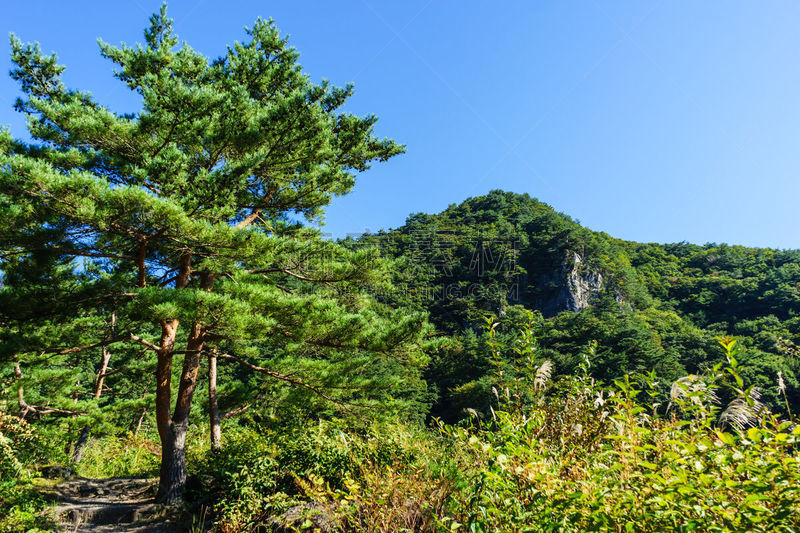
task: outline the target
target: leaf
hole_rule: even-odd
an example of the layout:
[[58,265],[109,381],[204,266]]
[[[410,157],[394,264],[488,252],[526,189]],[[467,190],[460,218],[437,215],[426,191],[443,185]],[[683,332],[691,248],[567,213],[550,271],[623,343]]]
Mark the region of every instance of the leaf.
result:
[[720,440],[725,444],[730,446],[735,444],[735,439],[733,435],[729,433],[725,432],[718,432],[717,434]]

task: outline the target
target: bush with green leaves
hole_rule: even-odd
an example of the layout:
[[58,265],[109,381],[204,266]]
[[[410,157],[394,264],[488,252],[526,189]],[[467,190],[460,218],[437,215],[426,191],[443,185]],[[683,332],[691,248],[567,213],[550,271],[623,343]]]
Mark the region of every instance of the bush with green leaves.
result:
[[158,475],[160,452],[158,441],[148,435],[128,433],[121,436],[105,436],[92,440],[85,453],[84,460],[74,465],[77,474],[83,477],[94,478],[117,477],[153,477]]
[[37,491],[33,481],[35,471],[33,467],[35,461],[48,458],[41,450],[46,449],[45,442],[36,429],[17,417],[9,415],[0,410],[0,533],[16,533],[22,531],[33,533],[49,531],[52,524],[41,512],[49,505],[49,499]]
[[13,480],[0,481],[0,533],[43,533],[54,530],[52,520],[43,514],[43,510],[52,502],[38,491],[34,485],[27,481]]
[[[345,419],[296,421],[281,427],[264,427],[260,428],[231,426],[226,429],[221,451],[207,454],[200,450],[191,456],[199,473],[199,490],[191,493],[197,505],[207,507],[218,531],[235,531],[265,523],[294,505],[318,498],[320,494],[350,494],[355,487],[370,488],[375,476],[386,476],[409,480],[405,473],[421,468],[439,472],[445,456],[431,431],[418,426],[392,422],[371,422],[360,419]],[[434,479],[437,475],[425,476],[425,479]]]
[[[341,420],[318,421],[259,432],[244,430],[228,431],[224,448],[209,465],[221,495],[217,502],[216,531],[229,532],[264,525],[285,510],[306,502],[307,509],[323,510],[340,531],[466,531],[472,532],[575,531],[796,531],[800,525],[800,430],[790,414],[784,420],[759,402],[759,389],[746,383],[741,344],[729,338],[720,339],[723,357],[704,374],[686,376],[671,383],[658,383],[655,373],[623,377],[607,385],[591,377],[591,367],[599,352],[594,342],[574,357],[578,366],[571,375],[552,380],[553,363],[543,358],[529,321],[514,340],[494,334],[498,326],[491,324],[487,337],[496,366],[487,411],[472,410],[470,418],[456,425],[439,422],[437,431],[394,423],[364,424]],[[314,525],[309,519],[299,529],[311,531]],[[513,351],[512,360],[502,355]]]
[[218,531],[239,531],[255,517],[265,511],[272,513],[281,511],[289,504],[285,495],[278,490],[279,469],[275,459],[275,446],[263,434],[252,428],[232,426],[225,431],[224,444],[220,450],[213,452],[203,449],[200,442],[189,458],[198,473],[199,484],[190,484],[189,498],[195,501],[197,507],[203,507],[204,515],[208,510],[210,518],[216,520]]
[[[674,384],[670,408],[653,402],[659,394],[652,374],[637,380],[627,376],[606,387],[593,381],[585,371],[565,379],[547,394],[535,374],[512,384],[518,388],[498,395],[499,403],[490,420],[466,427],[443,427],[443,431],[461,444],[475,466],[472,488],[453,495],[451,525],[462,524],[470,531],[795,531],[800,523],[800,457],[797,452],[800,430],[791,420],[782,420],[758,403],[753,387],[745,387],[737,357],[740,348],[733,339],[720,339],[726,359],[714,366],[706,376],[680,380]],[[725,409],[718,405],[718,388],[727,386],[732,400]],[[528,395],[538,399],[521,406],[512,400]],[[531,360],[537,355],[529,349],[525,354]]]

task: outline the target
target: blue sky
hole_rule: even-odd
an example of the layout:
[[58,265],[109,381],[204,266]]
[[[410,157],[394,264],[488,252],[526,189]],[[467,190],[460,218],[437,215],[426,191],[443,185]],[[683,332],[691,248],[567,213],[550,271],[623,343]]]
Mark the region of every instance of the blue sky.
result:
[[[301,63],[312,78],[357,85],[347,110],[380,116],[377,132],[406,144],[408,153],[361,175],[353,192],[330,205],[325,230],[335,235],[398,227],[411,212],[433,212],[495,188],[528,193],[590,227],[624,239],[652,242],[719,242],[800,249],[800,31],[800,5],[789,1],[749,2],[642,1],[458,2],[448,0],[227,2],[189,0],[169,2],[177,35],[208,56],[218,57],[259,16],[273,18],[301,54]],[[136,112],[138,100],[111,76],[112,66],[98,55],[97,37],[112,43],[141,41],[148,15],[159,8],[160,1],[71,2],[0,0],[0,17],[6,30],[58,53],[68,86],[90,90],[98,100],[118,112]],[[13,135],[25,137],[24,119],[10,109],[18,89],[8,76],[0,78],[0,124],[10,125]],[[11,68],[6,40],[0,62],[3,72]]]

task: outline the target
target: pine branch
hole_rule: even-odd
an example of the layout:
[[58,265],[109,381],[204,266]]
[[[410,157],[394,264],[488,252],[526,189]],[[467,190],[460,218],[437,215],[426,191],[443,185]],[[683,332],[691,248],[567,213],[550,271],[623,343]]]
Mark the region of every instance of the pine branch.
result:
[[30,405],[24,401],[24,388],[19,386],[18,393],[18,402],[20,409],[19,419],[23,419],[30,413],[41,415],[48,414],[55,414],[65,416],[77,416],[83,414],[83,412],[54,408]]
[[249,274],[263,274],[261,275],[280,273],[288,275],[302,281],[317,283],[337,283],[352,280],[356,278],[355,274],[348,276],[336,278],[312,278],[295,272],[285,268],[274,268],[270,269],[265,269],[251,270],[245,271]]
[[224,413],[220,416],[220,419],[226,419],[231,417],[236,416],[242,413],[251,407],[251,404],[246,404],[238,408],[233,409]]
[[333,403],[344,406],[344,403],[331,397],[325,393],[318,387],[309,384],[299,379],[262,367],[253,364],[243,360],[233,355],[227,354],[217,354],[218,358],[233,360],[249,368],[254,371],[267,375],[274,378],[308,390]]
[[135,335],[130,333],[127,338],[143,345],[156,352],[160,351],[160,347]]
[[253,210],[250,215],[249,215],[241,221],[235,225],[234,224],[234,229],[242,229],[248,226],[258,218],[262,210],[263,209],[259,208]]
[[6,252],[0,255],[0,257],[5,258],[27,254],[33,252],[49,252],[56,253],[68,256],[100,258],[121,259],[134,261],[134,257],[121,254],[94,252],[76,250],[54,247],[40,247],[36,248],[25,248],[18,250]]
[[86,345],[63,349],[48,350],[42,353],[53,353],[57,355],[63,355],[75,353],[96,347],[105,346],[131,338],[127,335],[119,335],[106,340]]

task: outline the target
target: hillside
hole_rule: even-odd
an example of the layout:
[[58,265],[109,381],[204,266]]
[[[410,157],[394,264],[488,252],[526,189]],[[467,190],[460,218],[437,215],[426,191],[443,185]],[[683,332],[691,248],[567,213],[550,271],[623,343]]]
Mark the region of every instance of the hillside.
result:
[[362,237],[357,244],[379,246],[383,253],[397,262],[394,277],[396,291],[380,295],[393,306],[407,306],[426,311],[437,328],[455,340],[437,353],[427,375],[429,383],[439,396],[433,412],[451,418],[462,416],[467,408],[488,408],[491,383],[487,378],[493,368],[481,337],[486,314],[507,319],[523,308],[542,314],[534,329],[543,355],[554,360],[559,373],[573,373],[576,364],[574,355],[591,340],[599,341],[594,375],[607,380],[629,373],[656,371],[663,384],[662,394],[675,379],[690,373],[701,373],[720,359],[715,338],[732,334],[746,346],[742,356],[748,377],[765,391],[765,398],[774,408],[781,409],[774,386],[778,370],[782,372],[793,407],[799,407],[798,364],[781,349],[780,338],[800,342],[800,250],[756,249],[730,245],[646,244],[624,241],[583,227],[569,217],[524,194],[493,191],[486,195],[468,199],[435,215],[413,214],[401,228]]

